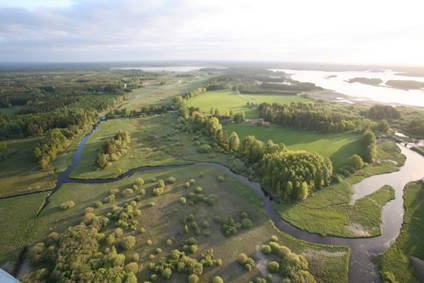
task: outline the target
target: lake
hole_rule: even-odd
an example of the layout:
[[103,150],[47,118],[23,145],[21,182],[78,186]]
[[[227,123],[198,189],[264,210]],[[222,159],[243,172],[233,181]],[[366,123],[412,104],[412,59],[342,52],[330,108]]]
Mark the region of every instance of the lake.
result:
[[[273,72],[281,71],[290,75],[292,79],[303,82],[311,82],[323,88],[328,89],[347,96],[352,97],[352,101],[370,100],[382,103],[391,104],[399,104],[413,106],[419,106],[424,107],[424,90],[406,90],[398,89],[386,86],[385,82],[389,80],[410,80],[424,82],[424,77],[414,77],[401,75],[391,70],[375,71],[342,71],[338,72],[326,71],[304,70],[280,69],[272,69]],[[370,85],[358,82],[349,83],[348,80],[359,77],[370,78],[379,78],[384,82],[379,85]]]

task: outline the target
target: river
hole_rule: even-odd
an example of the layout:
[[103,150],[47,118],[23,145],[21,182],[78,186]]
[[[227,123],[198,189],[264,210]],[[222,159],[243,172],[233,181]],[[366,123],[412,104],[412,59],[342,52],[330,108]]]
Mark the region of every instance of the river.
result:
[[278,229],[296,238],[310,242],[324,244],[341,245],[350,247],[352,251],[349,269],[349,282],[380,282],[377,266],[372,262],[373,257],[382,253],[389,248],[399,234],[402,224],[404,211],[403,204],[403,187],[409,182],[421,179],[424,175],[424,157],[404,146],[400,145],[401,151],[406,157],[405,163],[398,172],[372,176],[353,186],[354,192],[353,200],[356,200],[373,192],[385,184],[391,185],[396,191],[396,198],[384,206],[382,214],[382,236],[371,238],[358,238],[354,239],[320,235],[301,230],[284,221],[273,207],[272,202],[262,189],[259,183],[251,181],[247,177],[237,174],[223,164],[211,162],[199,162],[195,161],[176,165],[142,166],[134,168],[115,178],[103,179],[80,179],[68,177],[81,160],[83,150],[88,138],[97,130],[99,122],[81,141],[73,157],[71,165],[63,173],[59,175],[56,187],[52,190],[40,212],[48,205],[49,197],[53,194],[65,183],[106,183],[115,182],[139,172],[154,170],[161,170],[174,167],[194,166],[210,166],[222,170],[228,175],[236,179],[254,191],[264,202],[264,208]]

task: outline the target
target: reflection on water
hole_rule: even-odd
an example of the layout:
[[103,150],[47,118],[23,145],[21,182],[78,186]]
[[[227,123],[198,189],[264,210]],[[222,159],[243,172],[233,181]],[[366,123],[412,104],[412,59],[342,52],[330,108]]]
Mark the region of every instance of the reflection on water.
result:
[[[273,69],[273,71],[281,71],[290,74],[293,79],[304,82],[311,82],[323,88],[332,90],[345,95],[357,98],[364,98],[383,103],[394,103],[415,106],[420,106],[424,107],[424,90],[405,90],[388,87],[384,85],[387,80],[411,80],[424,82],[424,77],[412,77],[399,75],[390,70],[387,70],[382,72],[360,71],[349,71],[337,72],[319,71],[301,70],[279,69]],[[349,83],[348,80],[356,77],[375,78],[383,79],[383,84],[376,86],[357,82],[353,83]]]

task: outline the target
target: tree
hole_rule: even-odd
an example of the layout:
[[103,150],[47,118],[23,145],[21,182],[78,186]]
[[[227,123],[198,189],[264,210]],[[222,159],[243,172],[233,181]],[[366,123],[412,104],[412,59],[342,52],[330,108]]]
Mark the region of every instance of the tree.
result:
[[297,199],[301,201],[305,200],[308,197],[309,193],[309,188],[307,182],[303,181],[299,189],[298,190]]
[[383,120],[379,122],[377,126],[377,130],[383,133],[387,133],[389,131],[390,127],[387,121],[385,120]]
[[371,144],[369,145],[368,145],[365,151],[364,158],[365,161],[369,163],[373,163],[376,160],[377,156],[377,149],[375,144]]
[[362,168],[363,166],[364,168],[364,162],[360,156],[356,154],[355,154],[351,156],[350,161],[350,162],[355,169],[358,170]]
[[229,138],[229,147],[231,151],[233,151],[237,152],[239,150],[240,144],[240,140],[238,134],[236,132],[232,132]]

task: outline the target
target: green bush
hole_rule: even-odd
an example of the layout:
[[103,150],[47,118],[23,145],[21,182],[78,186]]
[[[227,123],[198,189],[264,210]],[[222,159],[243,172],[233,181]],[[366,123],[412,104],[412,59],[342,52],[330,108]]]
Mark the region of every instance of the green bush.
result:
[[279,270],[279,263],[276,261],[269,261],[267,265],[267,268],[270,273],[277,273]]
[[161,274],[163,278],[168,279],[170,279],[172,276],[172,269],[170,268],[166,268],[164,269],[163,269]]
[[241,222],[243,228],[245,228],[245,229],[253,227],[253,221],[252,223],[251,219],[247,218],[243,218]]
[[200,281],[199,276],[195,274],[190,274],[192,275],[189,275],[188,279],[188,283],[198,283]]
[[220,176],[217,177],[217,180],[220,182],[224,182],[225,181],[225,177],[220,175]]
[[182,205],[186,205],[187,203],[187,199],[184,197],[180,197],[179,201]]
[[272,251],[270,246],[266,244],[263,244],[261,247],[261,252],[267,255],[271,254]]
[[215,276],[212,281],[212,283],[224,283],[224,279],[223,281],[222,277],[218,276]]
[[247,261],[248,260],[248,256],[244,253],[240,253],[238,256],[237,260],[240,264],[244,265]]
[[120,242],[121,247],[126,250],[132,249],[135,246],[136,242],[136,238],[133,236],[125,236]]
[[76,205],[74,201],[70,200],[68,201],[66,201],[60,204],[60,208],[63,210],[66,210],[72,208]]
[[137,263],[135,262],[131,262],[126,265],[125,264],[125,269],[127,272],[131,272],[136,273],[139,271],[139,267]]
[[195,189],[195,193],[199,194],[203,192],[203,188],[199,186],[198,185]]
[[144,185],[144,179],[140,177],[135,180],[135,184],[140,187]]
[[153,191],[153,195],[158,196],[159,196],[164,193],[164,187],[156,187],[158,188],[154,188]]
[[212,150],[211,146],[208,144],[203,144],[196,150],[200,153],[210,153]]
[[166,182],[169,184],[175,184],[176,182],[176,178],[173,176],[171,176],[167,178]]

